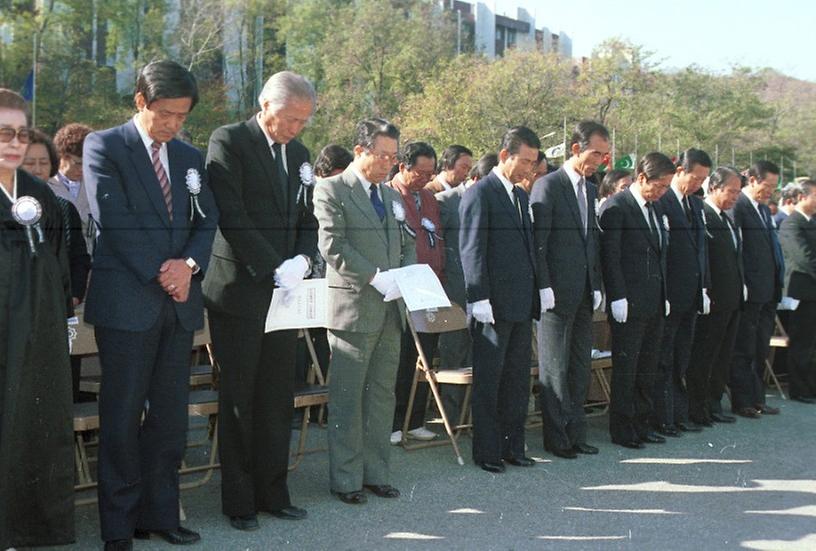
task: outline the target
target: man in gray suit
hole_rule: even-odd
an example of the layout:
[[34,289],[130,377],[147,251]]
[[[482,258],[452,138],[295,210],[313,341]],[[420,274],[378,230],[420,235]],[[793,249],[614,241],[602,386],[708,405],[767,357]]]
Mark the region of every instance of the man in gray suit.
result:
[[318,248],[326,261],[329,290],[329,343],[331,348],[330,381],[331,410],[329,426],[330,483],[332,492],[347,504],[361,504],[367,501],[363,487],[380,497],[399,498],[399,491],[388,483],[391,426],[395,404],[394,388],[399,360],[402,317],[401,303],[389,299],[399,295],[394,275],[388,270],[415,263],[415,242],[401,229],[398,219],[404,220],[404,209],[399,193],[381,184],[397,159],[399,129],[381,118],[360,121],[355,132],[354,161],[342,174],[323,180],[314,190],[314,211],[319,223]]

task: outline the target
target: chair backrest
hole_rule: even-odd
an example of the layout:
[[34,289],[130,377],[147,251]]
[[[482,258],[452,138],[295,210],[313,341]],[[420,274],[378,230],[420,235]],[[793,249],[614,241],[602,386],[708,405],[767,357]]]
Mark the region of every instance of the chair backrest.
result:
[[457,304],[454,303],[449,307],[425,310],[420,310],[408,313],[412,325],[417,332],[426,333],[442,333],[452,331],[461,330],[467,328],[467,319],[463,310]]

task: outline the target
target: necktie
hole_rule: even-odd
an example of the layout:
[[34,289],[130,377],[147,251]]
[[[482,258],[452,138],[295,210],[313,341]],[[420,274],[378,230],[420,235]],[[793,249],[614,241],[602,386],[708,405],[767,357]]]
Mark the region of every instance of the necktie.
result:
[[723,210],[720,213],[721,218],[725,224],[728,229],[735,247],[735,250],[738,246],[738,242],[734,231],[728,218],[727,214]]
[[684,196],[682,201],[685,214],[686,217],[688,222],[691,223],[692,221],[692,215],[690,207],[687,196]]
[[274,153],[274,163],[281,188],[283,193],[284,199],[288,205],[288,176],[284,167],[283,155],[281,145],[280,143],[275,143],[271,146]]
[[151,145],[152,151],[152,159],[153,167],[160,185],[166,207],[167,208],[170,221],[172,221],[173,217],[172,196],[170,183],[160,158],[160,151],[162,144],[153,140]]
[[579,179],[577,186],[577,198],[582,227],[584,233],[586,236],[587,226],[587,202],[585,190],[585,181],[583,177]]
[[519,215],[519,219],[522,223],[523,226],[523,220],[518,192],[515,186],[513,186],[513,191],[514,205]]
[[652,236],[660,248],[660,238],[655,222],[655,217],[653,204],[650,202],[646,202],[646,206],[648,214],[649,224],[650,229]]
[[419,192],[412,192],[417,211],[417,213],[420,213],[421,207],[421,200]]
[[370,200],[374,209],[376,212],[381,222],[384,220],[386,214],[385,207],[377,191],[377,184],[371,184],[370,188]]

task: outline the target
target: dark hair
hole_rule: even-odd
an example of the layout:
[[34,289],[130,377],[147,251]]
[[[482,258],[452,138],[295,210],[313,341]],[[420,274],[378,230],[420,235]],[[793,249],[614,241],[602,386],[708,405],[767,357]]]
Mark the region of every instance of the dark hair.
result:
[[355,130],[354,145],[358,145],[367,149],[373,147],[376,138],[382,136],[399,141],[400,133],[399,129],[387,120],[380,118],[373,118],[360,121],[357,125]]
[[413,142],[406,145],[400,156],[400,162],[406,165],[407,168],[412,168],[416,163],[419,157],[424,157],[431,158],[436,165],[436,153],[432,146],[424,142]]
[[494,167],[498,165],[498,155],[491,153],[482,156],[472,168],[469,175],[471,178],[476,177],[477,179],[481,179],[487,176]]
[[620,179],[631,176],[631,172],[623,169],[614,169],[606,173],[598,189],[598,196],[601,198],[608,197],[614,194],[617,183]]
[[589,146],[592,136],[597,135],[608,141],[610,136],[608,129],[603,125],[592,120],[584,120],[577,124],[573,131],[569,145],[570,152],[573,144],[578,144],[581,151],[585,151]]
[[800,200],[806,196],[808,196],[814,193],[816,189],[816,181],[811,179],[807,179],[799,182],[799,186],[801,186],[801,191]]
[[315,174],[319,177],[328,177],[334,170],[345,170],[353,160],[352,154],[347,150],[341,146],[336,144],[329,144],[322,149],[315,160],[314,167]]
[[670,158],[664,154],[659,152],[650,152],[643,156],[638,163],[636,170],[636,175],[644,174],[648,180],[657,179],[676,172],[676,169]]
[[538,158],[537,156],[537,161],[539,164],[543,161],[547,161],[547,162],[549,166],[549,162],[544,151],[541,149],[539,149]]
[[141,93],[148,106],[157,100],[164,99],[190,98],[192,101],[190,109],[194,108],[199,99],[196,79],[189,71],[174,61],[162,60],[150,63],[141,70],[137,80],[135,93]]
[[687,172],[692,170],[695,165],[711,168],[713,165],[711,158],[705,151],[694,148],[689,148],[681,153],[677,159],[675,167],[681,167]]
[[761,160],[754,163],[748,170],[748,176],[753,177],[760,181],[766,179],[769,174],[778,175],[780,174],[780,170],[777,165],[770,161],[765,160]]
[[58,172],[59,157],[56,149],[50,137],[44,132],[38,129],[32,128],[30,132],[29,146],[35,144],[42,144],[46,148],[51,166],[49,177],[53,177]]
[[449,146],[444,150],[440,159],[439,160],[438,171],[453,169],[459,158],[466,155],[473,157],[473,154],[471,150],[464,146],[455,144]]
[[533,131],[526,127],[522,126],[516,126],[508,130],[503,136],[500,149],[507,150],[511,155],[519,152],[522,144],[535,149],[540,149],[541,145],[538,137]]
[[28,107],[27,103],[23,97],[15,91],[5,88],[0,87],[0,109],[5,109],[22,111],[25,114],[28,125]]
[[54,145],[60,158],[72,155],[82,158],[83,152],[83,145],[85,138],[94,130],[89,126],[78,123],[71,123],[59,129],[54,137]]
[[790,201],[797,202],[799,198],[803,193],[803,189],[801,183],[787,183],[782,189],[780,193],[780,197],[782,201]]
[[716,190],[726,186],[730,179],[735,177],[741,180],[741,176],[735,168],[728,166],[719,166],[710,175],[708,185],[708,190]]

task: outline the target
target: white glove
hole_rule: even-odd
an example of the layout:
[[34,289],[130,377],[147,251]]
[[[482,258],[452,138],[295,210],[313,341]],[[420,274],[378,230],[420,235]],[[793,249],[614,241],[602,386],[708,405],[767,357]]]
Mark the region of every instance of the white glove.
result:
[[622,298],[614,301],[610,303],[613,319],[619,323],[626,323],[628,316],[628,302],[626,298]]
[[541,312],[543,313],[549,310],[552,310],[555,306],[555,299],[554,294],[552,288],[548,287],[549,288],[540,289],[539,291],[541,307]]
[[395,275],[389,271],[380,271],[378,268],[377,272],[370,282],[370,283],[378,292],[384,296],[386,296],[391,289],[396,285]]
[[593,291],[593,310],[598,310],[600,307],[603,299],[601,291]]
[[286,260],[275,270],[274,281],[277,286],[285,290],[291,290],[297,286],[309,272],[309,263],[303,255],[299,255]]
[[670,314],[671,309],[670,307],[670,303],[667,299],[665,302],[665,315],[667,318]]
[[743,299],[746,303],[748,300],[748,290],[747,285],[744,285],[743,288]]
[[778,310],[795,311],[798,307],[800,300],[788,296],[784,296],[778,304],[777,308]]
[[472,316],[477,322],[494,324],[495,320],[493,314],[492,306],[490,303],[489,299],[486,299],[472,303]]
[[710,314],[711,308],[711,301],[707,293],[707,289],[703,288],[702,291],[702,312],[699,312],[703,315],[707,315]]

